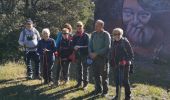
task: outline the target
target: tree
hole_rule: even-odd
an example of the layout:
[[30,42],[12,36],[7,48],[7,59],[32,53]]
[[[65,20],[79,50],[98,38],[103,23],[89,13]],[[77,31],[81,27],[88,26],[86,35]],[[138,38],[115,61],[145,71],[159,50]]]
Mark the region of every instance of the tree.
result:
[[22,25],[26,18],[30,18],[35,22],[37,30],[38,29],[41,33],[42,28],[46,28],[44,27],[50,28],[51,34],[52,32],[54,37],[55,36],[57,31],[61,29],[63,25],[67,22],[74,26],[75,28],[76,24],[75,23],[79,20],[83,21],[85,24],[89,18],[92,18],[93,14],[93,6],[95,5],[92,5],[90,0],[89,1],[85,0],[0,0],[0,51],[0,62],[4,59],[8,59],[9,57],[16,58],[16,56],[22,57],[21,56],[18,47],[19,46],[17,42],[18,40],[19,34],[22,28]]

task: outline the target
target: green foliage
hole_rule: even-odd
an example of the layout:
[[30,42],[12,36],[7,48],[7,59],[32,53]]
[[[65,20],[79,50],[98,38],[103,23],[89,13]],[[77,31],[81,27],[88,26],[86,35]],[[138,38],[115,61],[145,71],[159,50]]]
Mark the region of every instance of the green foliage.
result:
[[27,18],[32,18],[34,22],[36,27],[39,31],[40,33],[43,28],[49,28],[51,32],[53,37],[56,35],[57,31],[61,30],[62,26],[66,23],[70,23],[75,29],[75,23],[80,20],[84,22],[86,25],[86,22],[90,19],[88,18],[93,18],[93,11],[94,6],[91,2],[90,0],[89,1],[85,0],[10,0],[4,1],[6,0],[1,0],[0,3],[0,52],[0,62],[2,62],[2,60],[8,59],[10,55],[10,57],[16,58],[18,55],[20,59],[21,54],[18,50],[19,45],[18,45],[17,41],[18,41],[20,31],[23,25],[24,20]]

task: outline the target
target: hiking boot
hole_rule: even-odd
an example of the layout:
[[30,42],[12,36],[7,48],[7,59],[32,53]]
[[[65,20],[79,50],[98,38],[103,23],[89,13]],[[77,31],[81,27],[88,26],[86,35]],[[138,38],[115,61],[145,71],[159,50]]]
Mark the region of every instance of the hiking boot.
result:
[[55,86],[54,85],[54,84],[51,80],[48,85],[51,87]]
[[101,96],[103,97],[107,97],[108,94],[106,93],[102,93]]
[[48,81],[46,80],[45,79],[43,84],[45,85],[48,84]]
[[106,97],[108,93],[107,92],[103,92],[101,95],[102,97]]
[[131,96],[125,96],[125,100],[131,100]]
[[86,81],[83,85],[83,88],[84,90],[88,88],[87,87],[88,83]]
[[118,100],[118,96],[116,96],[111,99],[112,100]]
[[28,80],[32,80],[33,79],[33,75],[31,74],[32,75],[28,75],[27,78]]
[[91,92],[93,93],[91,94],[97,95],[103,92],[100,90],[95,90]]
[[78,84],[74,87],[77,88],[81,87],[81,83],[76,83]]
[[39,75],[35,76],[34,79],[36,79],[41,80],[41,76]]
[[68,81],[64,81],[63,83],[64,85],[68,85],[70,83]]
[[58,82],[57,80],[55,83],[54,81],[54,86],[58,87],[60,84],[59,80]]

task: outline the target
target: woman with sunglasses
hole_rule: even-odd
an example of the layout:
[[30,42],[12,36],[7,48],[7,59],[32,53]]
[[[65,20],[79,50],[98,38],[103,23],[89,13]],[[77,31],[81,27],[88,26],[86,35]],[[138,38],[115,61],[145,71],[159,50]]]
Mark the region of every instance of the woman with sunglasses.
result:
[[73,49],[72,51],[72,40],[70,39],[69,30],[67,28],[63,28],[62,32],[62,36],[57,49],[58,55],[57,73],[55,74],[57,74],[56,77],[56,85],[59,85],[60,81],[59,83],[59,79],[61,76],[62,75],[64,83],[65,84],[67,84],[69,80],[69,69],[70,61],[69,57],[72,53]]
[[88,48],[89,36],[88,36],[86,32],[85,34],[84,28],[84,24],[80,21],[78,21],[77,24],[77,31],[75,35],[73,37],[73,45],[75,53],[76,58],[77,70],[77,83],[76,87],[80,87],[82,84],[83,81],[83,88],[86,89],[88,83],[88,79],[89,75],[88,76],[89,71],[88,70],[89,68],[87,64],[86,63],[86,59],[88,55]]

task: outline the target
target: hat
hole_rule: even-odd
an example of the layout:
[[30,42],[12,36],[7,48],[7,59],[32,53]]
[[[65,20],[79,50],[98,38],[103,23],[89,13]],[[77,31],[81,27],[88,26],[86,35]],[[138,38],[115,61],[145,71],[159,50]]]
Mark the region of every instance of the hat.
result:
[[27,19],[25,23],[28,23],[33,24],[33,22],[30,17],[29,19]]

